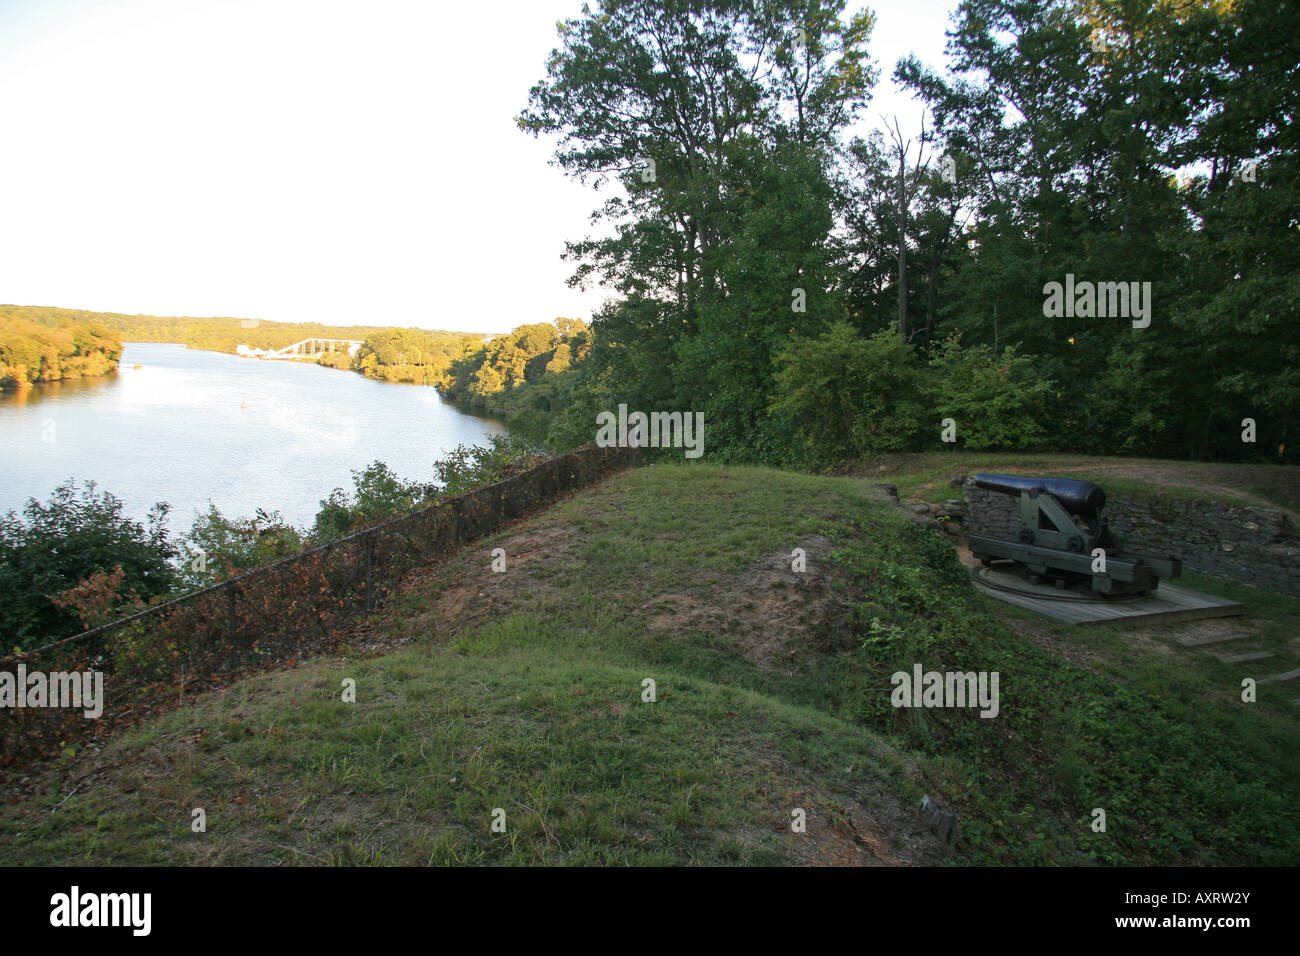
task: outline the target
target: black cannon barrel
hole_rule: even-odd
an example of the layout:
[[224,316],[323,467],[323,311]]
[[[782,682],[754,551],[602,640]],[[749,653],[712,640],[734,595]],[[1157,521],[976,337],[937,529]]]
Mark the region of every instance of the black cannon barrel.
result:
[[1046,493],[1055,497],[1069,513],[1078,515],[1095,514],[1104,506],[1106,499],[1104,490],[1092,482],[1072,479],[1016,476],[987,473],[981,473],[975,476],[974,482],[978,487],[1005,494],[1018,495],[1023,491]]

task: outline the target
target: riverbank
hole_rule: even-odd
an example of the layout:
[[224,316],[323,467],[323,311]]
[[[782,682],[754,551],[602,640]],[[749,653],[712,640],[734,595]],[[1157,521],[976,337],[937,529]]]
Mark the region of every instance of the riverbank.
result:
[[0,392],[30,388],[37,384],[104,376],[115,370],[123,349],[121,337],[97,322],[65,320],[56,325],[44,325],[18,314],[10,314],[0,307]]

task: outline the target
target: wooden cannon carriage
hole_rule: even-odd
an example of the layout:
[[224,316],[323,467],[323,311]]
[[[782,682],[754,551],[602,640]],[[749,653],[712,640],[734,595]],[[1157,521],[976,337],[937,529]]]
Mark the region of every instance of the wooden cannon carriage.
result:
[[1092,590],[1105,595],[1126,595],[1146,593],[1158,588],[1160,579],[1172,579],[1181,573],[1181,560],[1172,557],[1160,558],[1124,553],[1122,540],[1109,528],[1101,513],[1106,500],[1105,491],[1091,482],[1058,478],[1038,478],[982,473],[974,477],[975,486],[1007,495],[1018,495],[1020,524],[1015,541],[974,534],[968,537],[971,554],[986,566],[999,559],[1014,561],[1027,568],[1031,576],[1054,581],[1059,589],[1088,583]]

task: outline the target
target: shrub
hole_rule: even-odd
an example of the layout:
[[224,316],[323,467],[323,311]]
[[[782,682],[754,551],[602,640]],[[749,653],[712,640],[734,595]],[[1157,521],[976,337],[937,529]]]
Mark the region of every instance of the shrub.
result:
[[1040,378],[1030,357],[1018,355],[1015,346],[1007,346],[1000,355],[987,345],[962,349],[958,335],[947,338],[930,364],[935,374],[931,380],[930,395],[936,419],[951,418],[957,423],[957,440],[963,447],[974,450],[1010,450],[1031,448],[1047,438],[1042,423],[1053,384]]
[[911,347],[895,332],[887,329],[865,339],[847,322],[837,322],[816,338],[794,340],[777,355],[776,387],[771,404],[772,412],[790,421],[793,463],[814,467],[825,466],[844,459],[906,449],[913,444],[919,427],[921,407],[916,400],[921,373]]
[[439,494],[452,496],[494,483],[528,470],[544,460],[545,454],[532,443],[515,436],[492,436],[487,447],[461,445],[432,466],[440,486]]
[[149,513],[146,526],[123,515],[123,504],[109,492],[98,493],[93,482],[86,482],[79,493],[71,479],[53,492],[47,504],[30,499],[21,518],[12,510],[0,520],[0,631],[8,637],[6,649],[31,646],[78,633],[84,629],[78,605],[70,599],[61,605],[54,600],[92,581],[93,576],[117,575],[112,595],[101,595],[110,605],[119,600],[146,600],[169,593],[177,583],[176,569],[168,562],[178,554],[166,530],[167,505],[159,502]]
[[183,544],[181,576],[189,587],[200,587],[253,568],[258,567],[300,551],[303,543],[301,535],[277,513],[258,509],[252,519],[229,519],[223,516],[215,505],[210,504],[208,512],[195,521]]

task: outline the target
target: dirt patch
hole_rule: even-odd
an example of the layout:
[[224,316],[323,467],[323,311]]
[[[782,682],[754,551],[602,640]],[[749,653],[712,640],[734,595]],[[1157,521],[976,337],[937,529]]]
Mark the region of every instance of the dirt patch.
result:
[[666,593],[641,606],[648,614],[647,626],[649,630],[663,632],[686,629],[707,629],[724,627],[726,615],[722,610],[690,594],[676,593]]
[[552,558],[567,551],[566,543],[579,531],[576,527],[568,524],[560,524],[528,531],[497,542],[492,549],[501,548],[505,553],[508,569],[514,570],[528,564],[540,555]]
[[[1162,623],[1136,624],[1124,627],[1121,633],[1132,642],[1148,648],[1155,648],[1171,654],[1178,650],[1234,653],[1256,636],[1264,622],[1237,616],[1193,621],[1175,621]],[[1198,643],[1183,644],[1183,640]]]
[[[665,593],[644,605],[649,631],[663,633],[697,630],[723,633],[735,640],[746,657],[762,668],[788,668],[813,652],[841,649],[851,645],[850,617],[854,601],[831,557],[831,543],[825,536],[815,535],[796,543],[804,553],[801,559],[785,549],[763,558],[744,571],[716,582],[710,582],[706,593]],[[803,561],[802,570],[796,570],[796,560]]]
[[1002,616],[1003,623],[1018,636],[1024,638],[1037,647],[1093,673],[1100,673],[1098,662],[1102,659],[1100,655],[1046,618],[1034,620]]
[[931,833],[918,812],[895,797],[879,790],[869,796],[863,795],[847,800],[829,802],[821,809],[814,807],[809,810],[807,822],[810,852],[797,854],[801,863],[824,866],[898,866],[939,865],[948,854],[940,840]]
[[[481,620],[516,593],[527,589],[558,559],[566,559],[574,549],[579,528],[568,524],[557,524],[530,530],[492,543],[475,545],[474,550],[481,552],[481,573],[471,573],[471,569],[462,565],[454,577],[443,572],[444,558],[437,558],[408,572],[400,583],[390,590],[381,615],[360,629],[365,634],[399,633],[403,638],[391,646],[397,646],[416,636],[448,635]],[[508,573],[492,573],[493,550],[502,548]]]
[[[831,559],[832,542],[818,534],[796,543],[803,551],[801,571],[791,550],[782,550],[762,558],[738,574],[703,576],[691,589],[661,594],[641,606],[649,634],[703,632],[733,638],[747,658],[763,668],[790,669],[817,652],[835,651],[853,646],[850,624],[854,600],[845,579]],[[358,629],[352,646],[367,647],[384,635],[384,643],[393,648],[410,640],[450,636],[487,618],[521,592],[543,584],[557,564],[571,567],[580,563],[577,552],[582,543],[581,529],[567,523],[529,530],[481,547],[482,574],[462,561],[442,568],[439,561],[414,569],[388,594],[382,612]],[[489,573],[494,547],[504,549],[509,574]]]
[[[852,794],[826,793],[810,784],[815,775],[803,768],[792,764],[764,745],[755,751],[756,762],[767,778],[792,781],[776,795],[778,805],[789,808],[772,828],[782,835],[784,847],[797,865],[820,866],[907,866],[940,864],[952,853],[926,826],[917,808],[876,782]],[[805,833],[793,832],[791,810],[803,809]],[[748,835],[750,844],[760,842],[755,835]]]

